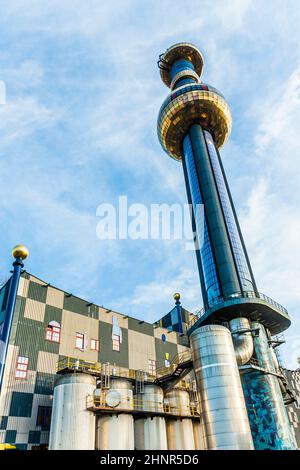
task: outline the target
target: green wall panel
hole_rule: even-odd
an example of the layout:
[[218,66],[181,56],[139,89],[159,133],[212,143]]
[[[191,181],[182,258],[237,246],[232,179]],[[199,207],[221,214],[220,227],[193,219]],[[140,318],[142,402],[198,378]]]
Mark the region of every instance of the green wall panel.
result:
[[32,281],[29,282],[28,293],[28,298],[39,301],[39,302],[46,303],[47,291],[47,287],[45,287],[45,286]]
[[27,445],[26,443],[18,444],[20,443],[16,444],[15,445],[18,451],[19,450],[27,450]]
[[123,367],[129,367],[128,342],[128,330],[122,327],[122,344],[120,344],[120,352],[112,350],[112,325],[105,322],[99,321],[99,332],[100,350],[98,355],[99,361],[103,363],[108,362],[112,364]]
[[160,367],[165,365],[165,358],[166,358],[165,354],[169,352],[169,360],[171,361],[178,353],[178,351],[177,344],[172,343],[167,341],[165,342],[158,338],[155,338],[155,345],[156,355],[157,367]]
[[45,315],[44,320],[45,328],[49,323],[50,321],[54,321],[58,322],[61,326],[62,320],[62,309],[60,309],[56,307],[48,305],[46,305],[45,310]]
[[53,395],[54,383],[55,374],[45,373],[41,372],[37,372],[36,376],[36,380],[34,392],[35,394],[52,395]]
[[30,417],[31,415],[32,410],[33,394],[31,393],[19,392],[13,391],[12,394],[10,407],[9,416],[20,417]]
[[5,430],[7,427],[8,420],[8,416],[2,416],[1,419],[0,424],[0,428],[1,430]]
[[94,305],[88,305],[90,304],[86,301],[74,296],[69,296],[65,295],[64,300],[64,309],[96,319],[100,318],[99,317],[98,311],[98,307]]
[[7,430],[5,434],[5,443],[10,444],[14,444],[16,440],[17,432],[16,430]]
[[38,444],[40,443],[41,431],[29,431],[28,442],[30,444]]
[[133,318],[128,317],[128,329],[129,329],[145,334],[152,336],[154,336],[154,330],[153,325]]

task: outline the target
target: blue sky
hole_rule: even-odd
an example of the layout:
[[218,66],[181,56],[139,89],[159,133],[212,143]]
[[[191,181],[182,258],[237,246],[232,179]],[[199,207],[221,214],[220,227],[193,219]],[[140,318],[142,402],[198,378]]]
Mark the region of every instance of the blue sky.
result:
[[119,195],[127,195],[130,203],[186,203],[186,197],[181,166],[163,153],[156,136],[156,119],[159,108],[168,91],[160,79],[156,63],[159,54],[176,41],[189,41],[200,47],[205,59],[203,80],[220,89],[230,104],[233,117],[233,129],[222,155],[259,290],[287,307],[294,323],[286,333],[287,345],[281,349],[287,366],[295,367],[300,351],[300,255],[299,244],[300,222],[300,169],[299,162],[300,106],[300,5],[298,0],[245,0],[187,1],[155,0],[67,1],[1,0],[0,5],[0,79],[6,83],[7,103],[0,107],[0,278],[7,278],[11,264],[10,249],[18,242],[26,243],[30,250],[30,257],[26,262],[27,270],[55,285],[99,304],[150,321],[156,320],[172,307],[174,291],[181,292],[183,305],[193,311],[202,305],[194,252],[186,251],[184,241],[176,240],[99,240],[96,236],[96,207],[103,202],[117,203]]

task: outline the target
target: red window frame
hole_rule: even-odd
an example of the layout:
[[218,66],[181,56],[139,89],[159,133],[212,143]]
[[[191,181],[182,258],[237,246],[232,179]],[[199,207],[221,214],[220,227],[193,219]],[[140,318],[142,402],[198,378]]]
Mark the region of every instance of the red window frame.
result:
[[24,356],[18,356],[15,374],[15,378],[20,379],[26,379],[27,377],[28,370],[29,364],[29,358]]
[[[82,333],[76,332],[76,337],[75,348],[77,349],[84,350],[85,342],[85,335]],[[81,346],[78,346],[77,341],[80,340],[81,340]]]
[[45,339],[52,342],[59,343],[60,343],[61,328],[56,326],[48,325],[47,329],[46,327]]
[[90,349],[93,351],[99,351],[99,340],[95,339],[90,339]]
[[115,351],[119,352],[120,350],[120,337],[117,335],[113,334],[112,337],[112,341],[113,345],[112,343],[113,348],[111,348]]

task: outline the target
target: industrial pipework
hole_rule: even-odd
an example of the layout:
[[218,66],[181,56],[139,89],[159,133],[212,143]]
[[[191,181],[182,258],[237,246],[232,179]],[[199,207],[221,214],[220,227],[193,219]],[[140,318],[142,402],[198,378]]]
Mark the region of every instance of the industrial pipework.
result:
[[235,318],[229,322],[230,330],[231,330],[234,348],[237,362],[238,365],[243,365],[247,363],[251,358],[253,354],[253,340],[250,322],[247,318]]

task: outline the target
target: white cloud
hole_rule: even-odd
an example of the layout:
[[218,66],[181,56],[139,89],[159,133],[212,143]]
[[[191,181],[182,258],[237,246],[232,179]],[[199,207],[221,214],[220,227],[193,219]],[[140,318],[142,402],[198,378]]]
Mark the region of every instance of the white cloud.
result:
[[199,297],[198,276],[195,270],[185,267],[181,267],[171,277],[169,272],[161,272],[156,279],[146,284],[142,283],[137,285],[134,289],[133,294],[128,298],[122,298],[115,302],[116,308],[120,308],[124,309],[123,305],[126,305],[127,311],[132,315],[140,318],[139,311],[143,311],[142,318],[150,322],[160,319],[164,315],[174,306],[173,294],[176,292],[182,292],[182,305],[188,306],[193,312],[199,308]]
[[[300,67],[298,66],[286,81],[281,90],[272,89],[262,102],[254,104],[253,111],[258,121],[257,133],[255,139],[255,154],[253,158],[259,162],[260,179],[253,183],[252,189],[248,202],[248,207],[242,215],[242,221],[252,264],[259,288],[264,292],[287,307],[294,323],[285,335],[296,337],[298,342],[300,337],[300,322],[298,316],[300,297],[299,283],[300,279],[300,261],[299,238],[300,230],[299,207],[299,196],[298,191],[300,183],[299,150],[300,94]],[[285,348],[285,357],[287,362],[291,367],[296,365],[296,354],[291,358],[292,345],[287,344]]]
[[[42,79],[44,75],[44,71],[40,63],[34,60],[27,59],[17,66],[12,67],[1,70],[1,76],[5,82],[8,90],[10,90],[12,85],[16,92],[18,92],[35,87],[40,84]],[[13,58],[11,58],[11,59],[13,63]]]
[[56,123],[57,119],[62,116],[62,110],[52,109],[39,102],[36,97],[21,96],[10,102],[9,91],[8,89],[5,105],[0,106],[0,118],[1,144],[2,148],[17,140],[28,136],[34,134],[37,130],[44,129],[51,126]]
[[[299,69],[294,66],[299,40],[299,9],[296,2],[275,1],[271,3],[246,0],[225,1],[117,1],[109,2],[68,0],[60,1],[16,0],[1,5],[2,34],[7,36],[7,50],[1,52],[1,69],[7,73],[8,105],[0,108],[0,146],[2,150],[1,197],[3,201],[0,216],[3,227],[2,247],[8,238],[25,237],[35,250],[28,261],[36,272],[43,269],[49,280],[79,295],[88,295],[100,303],[103,297],[108,305],[125,311],[130,305],[131,314],[153,321],[171,308],[173,291],[181,290],[183,304],[192,309],[201,307],[200,290],[194,254],[185,252],[183,245],[164,242],[131,245],[119,242],[105,245],[96,240],[94,217],[97,204],[117,198],[120,192],[128,192],[135,202],[161,202],[186,200],[181,166],[167,157],[157,143],[155,128],[158,109],[168,91],[160,81],[156,65],[157,56],[174,42],[185,40],[195,43],[204,51],[206,64],[203,79],[228,94],[236,117],[232,139],[222,151],[228,157],[229,177],[239,189],[239,204],[246,241],[259,287],[272,297],[289,307],[295,319],[299,302],[298,286],[299,180],[298,148],[299,120]],[[288,60],[295,69],[288,80],[283,80]],[[45,267],[41,260],[45,245],[49,256]],[[30,169],[23,184],[21,166]],[[277,81],[268,76],[270,70],[281,75]],[[54,80],[49,88],[45,82],[49,75]],[[110,265],[114,278],[105,274]],[[240,206],[248,195],[248,205]],[[22,224],[16,206],[22,214]],[[63,109],[55,103],[64,103]]]

